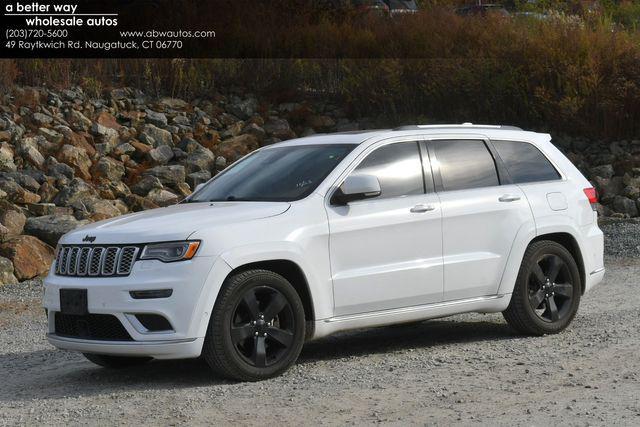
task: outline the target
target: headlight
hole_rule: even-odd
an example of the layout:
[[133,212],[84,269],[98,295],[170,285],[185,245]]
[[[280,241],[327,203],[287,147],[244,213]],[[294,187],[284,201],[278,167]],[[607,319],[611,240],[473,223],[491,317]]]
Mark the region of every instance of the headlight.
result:
[[141,259],[146,260],[155,259],[164,262],[173,262],[193,259],[199,247],[200,243],[199,241],[186,241],[184,242],[175,242],[154,244],[146,245],[143,250],[141,255]]

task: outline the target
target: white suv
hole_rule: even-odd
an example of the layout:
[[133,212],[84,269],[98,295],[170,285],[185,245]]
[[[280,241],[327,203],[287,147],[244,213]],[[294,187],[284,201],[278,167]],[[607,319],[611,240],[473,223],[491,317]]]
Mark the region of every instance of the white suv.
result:
[[414,126],[392,130],[312,136],[265,147],[250,154],[201,187],[181,204],[100,222],[69,233],[60,241],[55,262],[46,280],[44,304],[48,312],[50,342],[58,348],[83,352],[89,360],[107,367],[129,366],[152,359],[204,358],[216,372],[235,379],[260,380],[283,372],[295,362],[305,341],[346,330],[415,321],[467,312],[503,312],[508,323],[521,333],[538,335],[561,332],[575,316],[581,296],[604,278],[603,235],[597,224],[595,189],[551,143],[549,135],[527,132],[513,127],[464,125],[448,126]]

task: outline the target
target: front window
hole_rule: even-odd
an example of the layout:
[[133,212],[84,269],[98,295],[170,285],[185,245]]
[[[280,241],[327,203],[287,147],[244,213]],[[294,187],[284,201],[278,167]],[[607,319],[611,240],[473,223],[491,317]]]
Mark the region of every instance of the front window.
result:
[[292,201],[304,198],[311,194],[317,187],[356,145],[348,144],[328,144],[324,145],[308,145],[268,148],[255,152],[226,170],[192,196],[188,202],[251,201]]

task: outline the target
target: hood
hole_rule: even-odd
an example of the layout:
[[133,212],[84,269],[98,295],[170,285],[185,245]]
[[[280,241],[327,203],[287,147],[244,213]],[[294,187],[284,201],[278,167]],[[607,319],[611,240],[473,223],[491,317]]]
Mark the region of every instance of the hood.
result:
[[128,244],[186,240],[190,235],[199,230],[228,224],[280,215],[289,209],[289,203],[281,202],[204,202],[202,203],[188,203],[131,214],[91,224],[77,229],[67,234],[60,240],[60,244],[82,244],[86,236],[96,237],[92,244]]

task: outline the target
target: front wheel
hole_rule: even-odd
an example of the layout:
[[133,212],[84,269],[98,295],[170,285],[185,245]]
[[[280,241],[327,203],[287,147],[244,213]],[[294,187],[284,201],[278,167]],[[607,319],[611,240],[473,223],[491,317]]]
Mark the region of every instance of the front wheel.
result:
[[508,323],[517,331],[526,334],[535,335],[554,334],[562,331],[570,324],[578,310],[581,294],[581,280],[578,268],[574,259],[569,251],[561,245],[552,241],[539,241],[530,245],[525,254],[516,282],[511,301],[507,309],[503,314]]
[[293,286],[283,277],[273,272],[265,270],[250,270],[230,276],[224,283],[214,307],[204,343],[203,356],[212,369],[223,376],[240,381],[257,381],[269,378],[280,374],[294,364],[303,346],[305,334],[305,319],[303,306],[300,298]]

